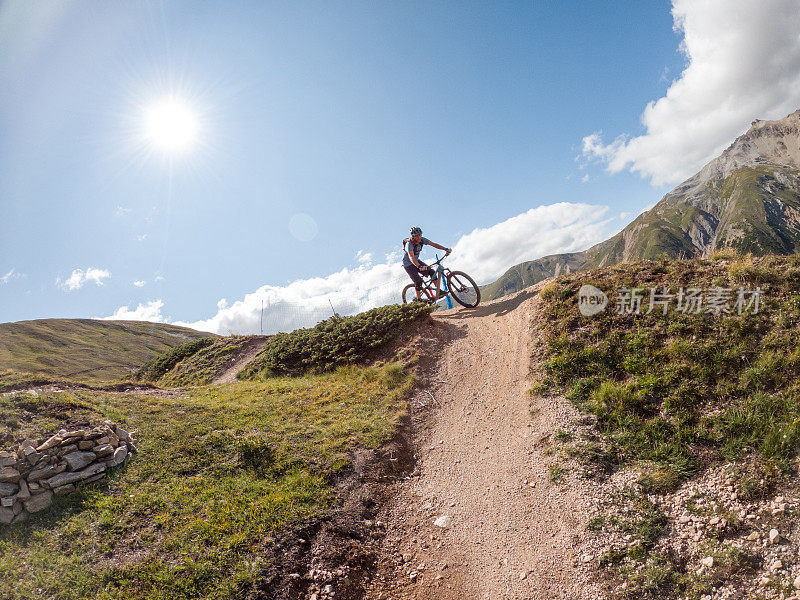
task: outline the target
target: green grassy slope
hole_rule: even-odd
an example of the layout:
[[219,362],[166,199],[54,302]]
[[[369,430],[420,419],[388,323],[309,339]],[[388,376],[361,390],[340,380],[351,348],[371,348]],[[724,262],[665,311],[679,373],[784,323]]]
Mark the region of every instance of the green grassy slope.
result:
[[[613,454],[620,462],[635,460],[653,461],[663,472],[671,471],[676,482],[700,468],[699,457],[714,448],[719,458],[735,458],[748,451],[756,451],[776,464],[787,465],[800,442],[800,354],[794,341],[796,324],[800,318],[800,262],[797,257],[767,257],[760,259],[723,260],[705,263],[692,261],[629,263],[558,279],[541,293],[548,303],[542,324],[548,343],[544,388],[562,390],[581,408],[595,414],[604,433],[612,440]],[[761,287],[763,294],[759,312],[727,315],[663,313],[660,308],[645,316],[650,287],[688,285],[709,289],[719,286],[732,289]],[[588,282],[605,291],[613,304],[602,314],[584,318],[577,310],[577,289]],[[642,315],[620,314],[613,309],[617,290],[633,285],[645,288]],[[728,307],[733,309],[735,293]]]
[[11,369],[20,372],[42,373],[56,377],[75,378],[91,381],[105,381],[126,379],[146,361],[172,347],[190,340],[211,335],[182,327],[163,324],[132,321],[107,321],[84,319],[43,319],[0,324],[0,371]]
[[256,379],[278,375],[331,371],[340,366],[369,362],[375,353],[402,334],[407,326],[431,313],[432,308],[418,302],[406,305],[390,305],[376,308],[348,317],[331,317],[310,328],[268,336],[234,336],[211,338],[187,342],[151,359],[136,374],[137,379],[153,382],[161,386],[172,387],[209,384],[228,367],[235,356],[244,350],[261,345],[258,356],[240,372],[239,379]]
[[[596,518],[592,528],[633,535],[633,541],[626,549],[610,551],[600,563],[629,583],[625,598],[699,598],[712,592],[714,572],[701,575],[687,571],[684,557],[662,539],[670,535],[665,507],[676,500],[670,495],[683,484],[707,473],[731,472],[738,496],[751,502],[770,497],[776,487],[796,494],[800,443],[800,353],[797,346],[797,325],[800,320],[800,258],[796,256],[736,257],[731,250],[713,255],[714,259],[626,263],[558,278],[542,289],[543,311],[535,323],[544,341],[537,354],[538,381],[534,393],[563,394],[578,408],[592,417],[593,435],[562,435],[566,454],[587,464],[586,476],[604,478],[620,470],[636,472],[639,481],[623,504],[632,516],[626,520]],[[729,305],[732,314],[675,313],[676,300],[665,316],[659,306],[648,315],[649,287],[660,289],[665,285],[674,293],[681,287],[762,289],[759,311],[744,310],[741,315],[734,309],[735,291]],[[705,541],[705,554],[723,557],[736,552],[748,530],[733,513],[728,529]],[[577,304],[579,287],[589,283],[606,292],[610,302],[604,313],[588,317],[580,315]],[[616,311],[618,291],[633,287],[642,288],[642,310],[639,315]],[[719,490],[727,500],[730,491]],[[716,569],[728,568],[724,560]]]
[[[361,565],[352,536],[370,536],[377,500],[360,488],[355,508],[330,510],[349,477],[362,486],[367,475],[353,470],[356,453],[363,467],[365,455],[393,439],[406,412],[406,399],[415,381],[410,352],[386,347],[415,321],[427,318],[431,307],[412,305],[379,308],[353,317],[331,319],[315,328],[286,334],[271,347],[269,369],[260,360],[248,376],[256,380],[183,388],[179,394],[149,395],[88,390],[40,393],[36,398],[22,392],[0,395],[0,449],[12,449],[27,436],[41,441],[62,427],[110,418],[135,431],[139,452],[107,481],[79,489],[75,495],[57,497],[53,507],[13,526],[0,526],[0,599],[58,598],[65,600],[105,600],[111,598],[150,600],[273,598],[308,597],[310,556],[307,550],[314,534],[288,535],[289,530],[331,527],[334,533],[325,533],[322,553],[341,551]],[[205,380],[247,337],[221,338],[185,357],[157,381],[187,385]],[[366,364],[366,352],[382,351],[381,363]],[[292,540],[293,563],[287,568],[287,536]],[[170,366],[168,351],[151,365]],[[330,349],[345,349],[341,361],[332,359]],[[279,366],[295,376],[272,376]],[[337,519],[351,519],[340,534]],[[289,580],[290,592],[274,581]],[[393,450],[390,460],[401,460]]]
[[800,190],[788,185],[792,172],[787,169],[777,172],[772,166],[738,170],[724,181],[720,191],[720,196],[726,205],[720,220],[720,234],[717,246],[729,245],[741,252],[751,252],[758,255],[773,253],[780,254],[796,253],[800,245],[800,231],[793,219],[786,219],[786,213],[796,211],[800,206]]
[[75,418],[114,419],[137,431],[139,451],[127,467],[114,474],[111,479],[57,500],[53,508],[12,526],[0,526],[0,597],[10,600],[44,599],[79,600],[119,598],[156,600],[213,599],[254,597],[281,556],[275,541],[282,531],[300,520],[318,518],[335,498],[336,475],[348,466],[356,448],[376,448],[392,437],[405,410],[404,399],[411,381],[410,375],[389,365],[381,368],[349,367],[324,375],[191,388],[180,399],[82,391],[0,398],[0,438],[4,449],[31,432],[32,419],[40,432],[40,439]]

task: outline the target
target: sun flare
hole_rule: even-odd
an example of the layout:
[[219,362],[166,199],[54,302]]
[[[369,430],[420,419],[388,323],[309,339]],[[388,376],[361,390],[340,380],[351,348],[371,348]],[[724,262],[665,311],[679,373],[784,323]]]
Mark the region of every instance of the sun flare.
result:
[[198,118],[196,112],[183,100],[173,97],[168,97],[155,102],[146,108],[144,118],[144,135],[147,141],[156,149],[166,154],[180,154],[191,150],[198,138]]

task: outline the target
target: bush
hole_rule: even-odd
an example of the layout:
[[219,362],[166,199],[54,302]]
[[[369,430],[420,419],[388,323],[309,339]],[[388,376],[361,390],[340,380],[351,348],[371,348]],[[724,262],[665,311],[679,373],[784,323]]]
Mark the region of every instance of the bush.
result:
[[156,356],[146,363],[136,372],[135,377],[138,380],[155,381],[165,374],[181,361],[213,343],[213,338],[206,337],[184,343]]
[[742,283],[747,282],[754,283],[777,282],[781,280],[782,276],[781,272],[777,270],[767,260],[754,261],[753,256],[749,254],[730,264],[729,272],[730,276],[734,281]]
[[735,249],[729,246],[724,246],[716,249],[711,253],[710,257],[712,261],[727,260],[732,260],[737,259],[739,255]]
[[555,299],[557,295],[559,290],[559,285],[555,282],[551,282],[543,287],[540,291],[540,296],[546,300],[550,300]]
[[[330,371],[341,365],[358,363],[364,360],[369,354],[398,336],[404,325],[429,314],[433,308],[420,302],[404,305],[393,305],[376,308],[351,317],[331,317],[312,328],[277,334],[266,343],[261,368],[263,373],[274,375],[283,374],[297,375],[307,372],[323,372]],[[241,376],[251,378],[259,374],[251,370]]]

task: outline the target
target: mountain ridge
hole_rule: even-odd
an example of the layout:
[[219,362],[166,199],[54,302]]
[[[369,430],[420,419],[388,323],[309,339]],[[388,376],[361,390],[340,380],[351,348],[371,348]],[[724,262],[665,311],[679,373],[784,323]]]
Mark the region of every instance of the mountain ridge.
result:
[[483,287],[483,295],[490,300],[514,292],[568,269],[572,271],[636,260],[650,260],[666,256],[672,258],[706,257],[717,248],[730,247],[741,253],[764,254],[795,254],[800,252],[800,109],[777,121],[755,120],[747,131],[735,139],[722,153],[668,193],[651,209],[640,214],[619,233],[583,251],[546,256],[511,267],[497,280]]

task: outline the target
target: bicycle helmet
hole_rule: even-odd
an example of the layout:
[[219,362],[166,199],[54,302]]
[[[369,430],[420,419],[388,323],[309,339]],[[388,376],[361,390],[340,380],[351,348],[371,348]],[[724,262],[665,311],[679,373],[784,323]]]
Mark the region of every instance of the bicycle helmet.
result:
[[418,227],[415,226],[410,229],[410,235],[413,236],[418,235],[422,235],[422,228]]

